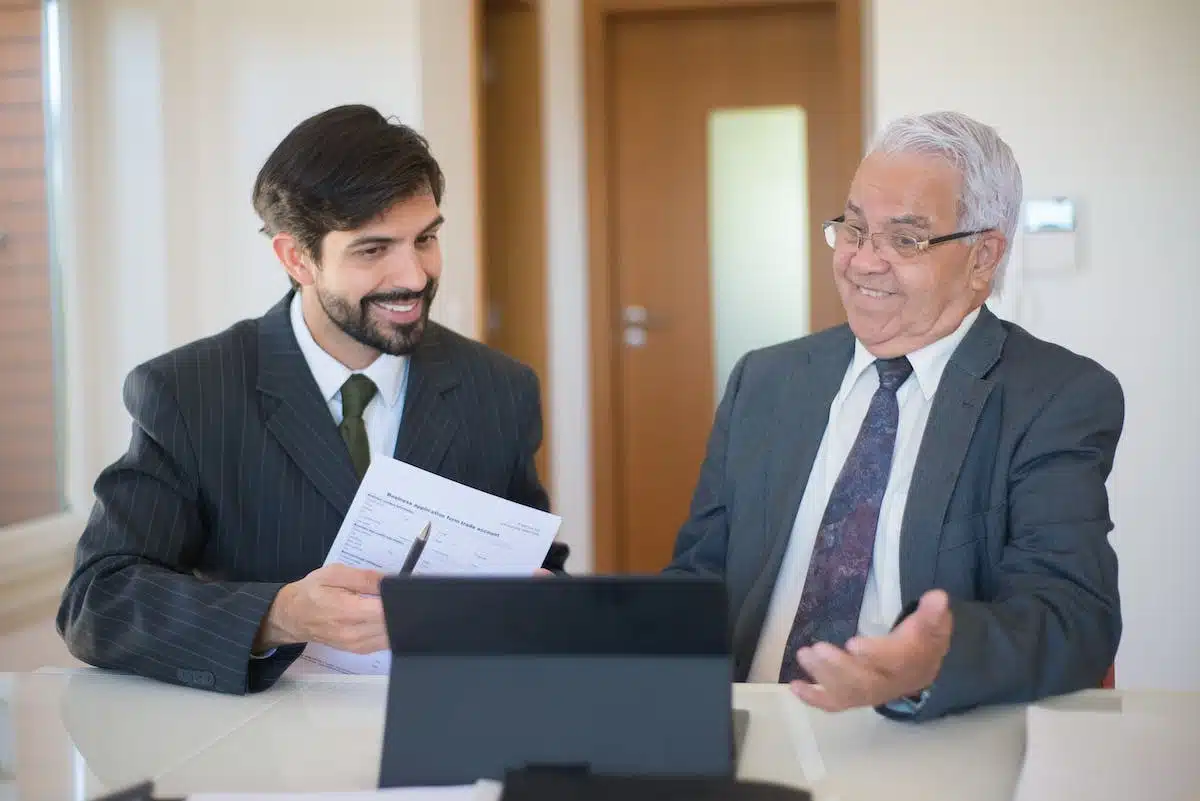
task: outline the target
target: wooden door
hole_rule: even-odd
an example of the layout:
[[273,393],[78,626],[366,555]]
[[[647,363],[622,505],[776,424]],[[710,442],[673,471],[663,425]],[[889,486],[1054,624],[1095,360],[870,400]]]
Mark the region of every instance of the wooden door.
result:
[[45,170],[45,136],[42,70],[42,4],[37,0],[0,0],[0,526],[56,512],[61,508],[57,467],[54,337]]
[[[844,128],[859,121],[844,119],[839,69],[837,4],[815,2],[611,15],[605,26],[607,259],[591,268],[607,270],[610,304],[603,334],[611,340],[612,527],[608,565],[601,552],[597,562],[611,570],[637,572],[659,571],[669,560],[676,534],[687,513],[719,398],[714,375],[714,298],[710,276],[710,123],[713,112],[785,107],[802,109],[806,121],[808,222],[808,226],[809,301],[810,330],[818,330],[845,320],[829,271],[830,253],[819,233],[820,222],[839,213],[847,186]],[[743,234],[747,239],[763,235],[753,223]],[[757,225],[781,224],[763,219]]]
[[547,305],[544,204],[538,11],[530,0],[486,0],[479,9],[481,20],[481,168],[483,239],[482,266],[486,314],[484,340],[493,347],[530,366],[540,378],[543,410],[543,442],[535,458],[541,482],[549,486],[550,416],[546,410],[548,404]]

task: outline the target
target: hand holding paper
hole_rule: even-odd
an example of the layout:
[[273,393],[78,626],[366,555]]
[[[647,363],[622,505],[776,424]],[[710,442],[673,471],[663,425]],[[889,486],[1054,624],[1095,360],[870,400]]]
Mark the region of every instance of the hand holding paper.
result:
[[[368,469],[325,562],[326,566],[349,566],[377,574],[531,576],[538,572],[562,521],[560,517],[499,498],[389,458],[376,456]],[[311,641],[302,658],[335,671],[351,673],[386,673],[391,663],[386,637],[372,653],[359,653],[318,640]],[[379,604],[378,598],[362,600]],[[374,644],[376,640],[355,640]]]
[[381,603],[378,596],[383,573],[377,570],[355,568],[340,564],[329,564],[312,572],[299,581],[283,586],[270,608],[256,644],[256,650],[260,651],[292,643],[317,643],[356,653],[369,653],[388,647]]

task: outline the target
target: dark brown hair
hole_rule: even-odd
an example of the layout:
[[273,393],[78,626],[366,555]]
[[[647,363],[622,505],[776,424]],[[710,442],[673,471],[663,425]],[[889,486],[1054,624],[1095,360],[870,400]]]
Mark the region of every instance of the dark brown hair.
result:
[[263,224],[263,232],[271,236],[283,232],[291,234],[314,260],[320,262],[320,246],[327,232],[357,229],[381,215],[397,203],[428,191],[439,204],[444,190],[444,177],[424,138],[412,128],[388,119],[368,105],[343,105],[317,114],[301,122],[281,141],[262,166],[253,188],[253,205]]

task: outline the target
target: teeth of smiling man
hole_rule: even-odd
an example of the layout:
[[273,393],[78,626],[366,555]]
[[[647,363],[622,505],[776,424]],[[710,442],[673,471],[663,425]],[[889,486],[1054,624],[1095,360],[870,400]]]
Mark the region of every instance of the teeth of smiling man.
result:
[[379,305],[389,311],[402,313],[406,313],[413,310],[417,306],[419,301],[413,301],[406,304],[397,304],[380,302]]
[[886,298],[890,293],[874,290],[859,286],[858,290],[869,297],[876,298]]

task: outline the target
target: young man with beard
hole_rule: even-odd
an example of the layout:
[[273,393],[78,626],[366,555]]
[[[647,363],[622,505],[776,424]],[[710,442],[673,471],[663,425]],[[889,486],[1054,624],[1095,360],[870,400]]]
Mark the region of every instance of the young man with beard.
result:
[[76,564],[62,599],[57,626],[75,657],[94,665],[229,694],[269,688],[310,641],[364,654],[388,647],[376,571],[322,564],[373,454],[384,454],[510,501],[545,510],[550,506],[533,464],[542,429],[538,381],[531,369],[428,320],[443,264],[438,239],[443,176],[423,137],[365,105],[333,108],[299,124],[269,156],[254,185],[253,204],[293,287],[267,314],[161,356],[133,369],[124,386],[124,401],[134,421],[130,448],[97,479],[95,508],[77,547]]

